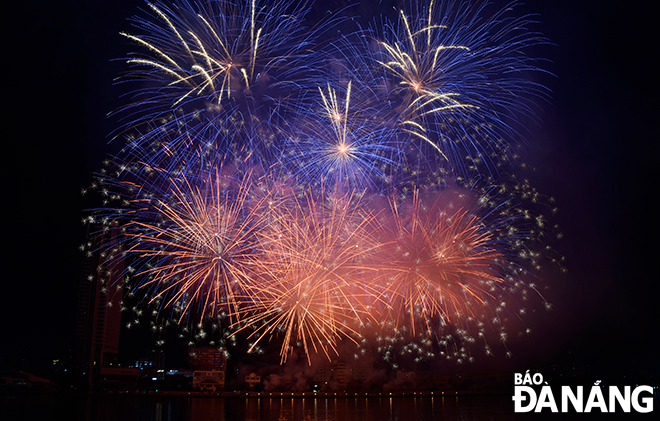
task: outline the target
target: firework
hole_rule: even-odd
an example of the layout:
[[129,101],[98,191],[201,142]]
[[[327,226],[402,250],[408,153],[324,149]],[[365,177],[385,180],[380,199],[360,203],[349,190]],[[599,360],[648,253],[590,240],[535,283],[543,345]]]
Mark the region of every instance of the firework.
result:
[[242,4],[212,0],[199,3],[180,2],[170,6],[163,3],[147,3],[154,19],[136,19],[137,27],[149,35],[122,34],[148,51],[142,57],[129,58],[128,63],[142,70],[132,73],[153,82],[155,88],[146,88],[141,94],[149,104],[162,103],[172,109],[202,98],[203,108],[222,105],[224,100],[232,98],[245,99],[254,96],[253,90],[294,82],[284,76],[301,70],[285,62],[292,61],[299,65],[299,60],[310,45],[302,25],[308,7],[305,2],[290,5],[277,1],[262,5],[255,0]]
[[378,191],[388,184],[399,164],[399,150],[394,141],[394,133],[380,122],[378,109],[363,103],[360,93],[356,94],[352,88],[352,84],[349,80],[346,85],[328,83],[324,88],[318,87],[313,104],[299,111],[291,126],[289,140],[285,145],[281,160],[285,168],[301,183],[318,187],[323,185],[332,190],[342,190],[346,191],[367,189]]
[[142,51],[129,58],[129,80],[142,84],[134,93],[134,102],[123,108],[127,144],[99,175],[96,186],[102,193],[104,207],[86,222],[100,222],[104,230],[122,227],[112,259],[126,256],[131,279],[155,309],[152,314],[195,331],[195,338],[205,340],[204,325],[211,325],[224,343],[247,339],[249,352],[258,353],[265,342],[281,339],[280,360],[283,364],[296,348],[305,353],[310,364],[313,352],[332,358],[345,340],[363,350],[369,336],[388,360],[395,349],[422,358],[432,357],[437,344],[459,360],[470,357],[466,346],[479,336],[491,351],[485,333],[491,325],[505,341],[505,314],[519,315],[514,304],[537,288],[523,280],[541,264],[534,244],[542,234],[544,220],[520,204],[538,197],[528,183],[509,182],[504,176],[513,163],[513,147],[522,139],[516,120],[533,116],[533,99],[546,91],[524,75],[539,68],[524,52],[545,39],[527,29],[532,19],[510,17],[510,8],[488,15],[486,5],[472,7],[464,3],[413,3],[398,12],[397,19],[329,41],[324,48],[316,48],[316,36],[343,18],[334,17],[308,30],[301,25],[309,10],[308,3],[203,1],[147,4],[150,17],[134,19],[138,34],[122,34]]
[[356,329],[364,320],[374,318],[370,311],[374,300],[380,299],[367,281],[371,275],[373,257],[379,246],[369,233],[374,217],[364,206],[360,199],[352,194],[340,197],[319,198],[307,191],[301,199],[292,196],[290,206],[280,206],[276,220],[271,222],[264,236],[265,250],[263,265],[268,268],[268,280],[256,286],[250,294],[252,301],[245,308],[246,315],[241,319],[239,331],[248,328],[254,329],[249,338],[254,338],[254,347],[265,337],[279,334],[283,336],[281,358],[283,363],[297,342],[309,358],[311,349],[316,353],[323,352],[330,360],[330,352],[337,353],[336,344],[342,338],[354,339],[360,336]]
[[355,80],[370,86],[373,93],[390,106],[390,116],[402,132],[410,137],[411,145],[433,166],[441,166],[465,175],[465,156],[473,160],[488,160],[492,166],[499,164],[502,156],[512,158],[511,146],[523,140],[517,118],[534,119],[534,101],[547,95],[544,87],[525,77],[527,73],[541,72],[536,60],[524,53],[535,45],[546,42],[542,36],[528,29],[534,22],[528,17],[511,17],[512,5],[489,16],[486,5],[431,0],[426,7],[414,1],[399,11],[395,22],[384,19],[374,29],[361,31],[358,36],[336,43],[336,54],[345,58],[342,71]]
[[496,299],[489,291],[506,282],[497,269],[505,260],[493,238],[493,233],[481,225],[479,218],[462,208],[442,207],[437,200],[422,204],[418,191],[415,190],[410,208],[405,211],[392,202],[393,223],[391,249],[387,255],[391,273],[388,287],[399,297],[401,309],[409,318],[407,322],[414,335],[416,319],[422,319],[428,332],[433,331],[430,322],[436,315],[443,324],[452,323],[454,318],[475,317],[477,311],[472,306],[484,305]]
[[[314,39],[332,20],[320,24],[312,30],[306,30],[302,22],[310,9],[306,1],[293,3],[280,1],[261,2],[257,0],[238,3],[219,0],[206,0],[201,2],[147,3],[149,18],[135,18],[136,34],[122,33],[141,51],[126,59],[132,69],[124,79],[141,85],[133,93],[133,102],[122,109],[126,123],[122,125],[122,132],[140,130],[142,135],[135,137],[138,143],[151,144],[163,131],[181,133],[170,144],[179,145],[218,143],[223,147],[247,148],[246,156],[256,150],[263,153],[272,145],[281,98],[310,86],[306,75],[315,64],[315,56],[310,54]],[[182,134],[182,124],[187,127]]]
[[532,285],[522,281],[529,274],[523,261],[536,237],[528,222],[518,215],[506,197],[497,197],[492,191],[460,188],[446,189],[439,191],[415,190],[411,196],[390,197],[381,215],[378,238],[381,245],[374,281],[382,295],[380,310],[388,316],[381,317],[379,333],[371,339],[384,359],[396,366],[399,355],[417,362],[439,356],[459,362],[473,359],[469,348],[477,341],[481,342],[487,355],[492,355],[493,331],[506,350],[506,326],[508,317],[519,318],[525,309],[518,307],[521,300],[526,300],[531,292],[538,293]]
[[192,185],[186,178],[172,181],[171,194],[166,201],[156,199],[142,203],[126,227],[128,240],[133,243],[128,250],[129,254],[135,255],[142,263],[143,270],[136,275],[148,279],[140,287],[150,289],[151,300],[163,301],[163,306],[175,309],[181,319],[196,314],[200,321],[208,314],[215,315],[224,312],[232,317],[238,314],[238,308],[247,286],[257,281],[260,256],[257,237],[266,215],[255,212],[268,198],[264,195],[251,204],[249,175],[239,182],[217,173],[207,177],[201,187]]

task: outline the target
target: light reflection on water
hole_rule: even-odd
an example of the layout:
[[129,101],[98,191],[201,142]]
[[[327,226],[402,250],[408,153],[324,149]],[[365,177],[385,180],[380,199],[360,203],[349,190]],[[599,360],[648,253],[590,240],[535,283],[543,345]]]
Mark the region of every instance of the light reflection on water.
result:
[[[122,421],[373,421],[482,421],[578,419],[582,421],[601,418],[612,414],[514,413],[510,395],[494,395],[438,397],[425,396],[417,397],[294,398],[238,398],[186,397],[145,395],[139,396],[113,395],[88,396],[53,395],[49,396],[0,396],[0,419],[13,420]],[[625,418],[643,416],[648,420],[650,414],[625,414]]]
[[409,420],[432,421],[438,420],[453,421],[515,420],[510,396],[423,397],[396,397],[312,398],[231,398],[145,396],[57,396],[1,397],[3,419],[32,419],[36,420],[63,419],[74,421],[119,420],[126,421],[272,421],[405,421]]

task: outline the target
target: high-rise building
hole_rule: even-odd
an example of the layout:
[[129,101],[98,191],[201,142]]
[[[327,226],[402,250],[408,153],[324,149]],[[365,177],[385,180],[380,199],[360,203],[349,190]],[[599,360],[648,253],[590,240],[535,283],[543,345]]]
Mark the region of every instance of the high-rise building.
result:
[[97,226],[88,226],[86,242],[83,248],[85,253],[78,295],[78,306],[75,335],[75,358],[82,385],[88,388],[93,388],[99,385],[101,368],[109,365],[117,360],[121,320],[122,280],[124,268],[124,259],[117,242],[119,227],[93,232]]

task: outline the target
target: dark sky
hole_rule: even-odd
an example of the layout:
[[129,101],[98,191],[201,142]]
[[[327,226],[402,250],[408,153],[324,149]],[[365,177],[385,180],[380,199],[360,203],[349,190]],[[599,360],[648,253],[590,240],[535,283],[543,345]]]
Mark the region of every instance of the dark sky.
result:
[[[659,49],[646,2],[561,2],[536,0],[527,2],[522,10],[539,14],[540,30],[556,45],[538,50],[551,61],[545,67],[557,76],[545,79],[552,92],[552,102],[543,106],[541,126],[532,128],[526,161],[537,168],[532,180],[541,192],[556,198],[559,213],[556,220],[565,236],[556,248],[567,257],[567,275],[550,275],[548,296],[555,309],[539,318],[534,330],[536,347],[531,356],[522,351],[521,360],[589,364],[596,373],[612,372],[621,375],[660,374],[657,354],[658,262],[656,185],[657,173],[657,102],[650,97],[655,89],[658,70],[650,64]],[[84,237],[80,220],[89,205],[79,191],[88,184],[106,154],[118,149],[106,137],[117,123],[104,115],[122,104],[122,89],[111,82],[125,67],[124,62],[111,60],[124,56],[130,47],[118,33],[130,28],[128,20],[144,3],[137,0],[90,1],[34,2],[7,15],[16,28],[6,38],[4,85],[9,88],[9,112],[5,111],[6,183],[4,224],[10,235],[3,235],[9,251],[3,253],[4,267],[0,367],[12,366],[18,358],[27,358],[33,367],[65,353],[71,342],[76,286],[80,276],[81,255],[76,249]],[[371,0],[356,9],[368,12],[377,9],[378,2]]]

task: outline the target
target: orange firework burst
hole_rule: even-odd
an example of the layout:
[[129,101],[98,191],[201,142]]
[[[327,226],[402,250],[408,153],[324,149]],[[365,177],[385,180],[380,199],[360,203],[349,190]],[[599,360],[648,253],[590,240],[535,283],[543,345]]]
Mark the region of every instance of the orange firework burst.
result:
[[369,233],[375,217],[362,206],[361,199],[352,193],[341,197],[332,197],[325,201],[317,199],[309,191],[299,198],[294,195],[285,200],[286,204],[279,205],[277,219],[271,222],[263,237],[264,259],[262,267],[268,267],[268,279],[261,284],[252,284],[250,295],[252,302],[245,307],[238,332],[248,328],[254,329],[249,337],[254,339],[250,351],[265,337],[281,333],[284,337],[280,353],[283,363],[296,344],[302,346],[311,365],[310,351],[322,352],[330,359],[330,350],[337,354],[336,344],[343,337],[354,341],[359,334],[355,329],[366,319],[372,318],[369,298],[377,296],[366,281],[370,272],[369,262],[378,247]]
[[261,256],[257,243],[258,232],[263,226],[266,215],[256,212],[268,199],[268,194],[255,198],[250,193],[249,184],[253,182],[249,174],[238,184],[218,172],[203,179],[202,188],[193,186],[187,178],[172,181],[171,195],[168,201],[153,201],[137,212],[152,213],[156,222],[150,223],[136,221],[130,223],[129,236],[137,242],[128,250],[149,263],[142,273],[150,277],[143,287],[151,287],[156,291],[151,301],[165,299],[164,305],[174,307],[175,312],[180,312],[179,320],[189,313],[195,303],[201,320],[208,314],[215,315],[225,311],[231,318],[235,317],[247,286],[255,281]]
[[[507,263],[498,248],[493,232],[482,223],[481,219],[462,204],[450,200],[442,204],[440,195],[433,201],[421,200],[419,191],[414,191],[412,203],[399,205],[390,200],[392,217],[385,235],[391,239],[383,255],[386,268],[386,292],[396,298],[397,325],[408,324],[414,334],[417,322],[423,322],[429,334],[434,330],[430,323],[437,316],[441,324],[460,323],[466,319],[480,319],[483,314],[483,308],[496,301],[498,297],[493,291],[506,282],[506,272],[501,269]],[[408,317],[410,322],[403,322],[401,317]]]

